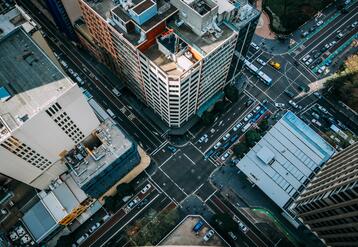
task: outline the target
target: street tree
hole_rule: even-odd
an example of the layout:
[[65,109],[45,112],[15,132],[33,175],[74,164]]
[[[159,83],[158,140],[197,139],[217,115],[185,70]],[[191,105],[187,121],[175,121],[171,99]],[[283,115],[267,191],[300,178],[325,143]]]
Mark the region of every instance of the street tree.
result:
[[256,143],[258,141],[262,138],[261,137],[257,130],[250,129],[252,130],[247,131],[245,135],[246,141],[246,143],[249,148],[253,147]]
[[233,85],[229,85],[227,86],[226,86],[224,90],[225,96],[228,99],[233,102],[236,102],[238,100],[239,96],[238,89]]

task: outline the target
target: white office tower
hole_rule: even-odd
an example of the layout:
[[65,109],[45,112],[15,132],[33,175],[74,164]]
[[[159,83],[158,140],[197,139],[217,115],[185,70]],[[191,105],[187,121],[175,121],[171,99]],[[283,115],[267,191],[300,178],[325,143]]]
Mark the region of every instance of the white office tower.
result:
[[86,101],[79,87],[75,84],[58,69],[25,31],[22,27],[11,29],[4,27],[3,29],[0,22],[0,26],[4,32],[0,34],[0,161],[0,172],[8,176],[40,189],[44,189],[54,180],[68,168],[62,163],[53,164],[65,154],[66,150],[70,150],[87,136],[99,125],[99,121]]
[[85,22],[94,41],[112,62],[111,67],[116,70],[119,75],[136,96],[152,109],[169,127],[180,128],[195,115],[199,116],[223,96],[223,89],[227,84],[235,82],[236,76],[241,69],[240,62],[246,53],[256,26],[260,13],[249,4],[242,6],[237,1],[219,0],[172,0],[168,1],[138,0],[105,0],[101,1],[89,0],[79,0]]

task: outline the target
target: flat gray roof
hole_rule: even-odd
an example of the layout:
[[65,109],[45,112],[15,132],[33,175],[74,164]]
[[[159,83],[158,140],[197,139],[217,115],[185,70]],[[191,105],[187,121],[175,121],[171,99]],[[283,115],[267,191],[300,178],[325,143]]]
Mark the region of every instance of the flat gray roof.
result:
[[269,197],[280,207],[288,206],[287,203],[301,192],[304,186],[320,168],[335,152],[334,148],[330,145],[292,112],[289,112],[284,115],[240,161],[236,166]]
[[[23,117],[28,118],[32,116],[51,101],[75,85],[70,81],[61,72],[45,54],[34,42],[30,36],[19,26],[0,39],[0,88],[4,87],[11,97],[6,101],[0,101],[0,116],[9,124],[11,118],[17,120],[17,125],[20,123],[18,119]],[[10,126],[11,129],[17,126],[13,122]]]
[[[101,123],[96,129],[96,135],[101,142],[100,146],[96,148],[96,156],[100,158],[97,161],[92,155],[88,154],[83,161],[79,163],[78,167],[71,171],[71,175],[72,177],[78,185],[82,186],[88,182],[93,178],[99,174],[132,147],[132,143],[124,134],[115,124],[111,119],[107,119],[106,121]],[[57,162],[63,162],[62,160]],[[85,142],[87,138],[83,141]]]

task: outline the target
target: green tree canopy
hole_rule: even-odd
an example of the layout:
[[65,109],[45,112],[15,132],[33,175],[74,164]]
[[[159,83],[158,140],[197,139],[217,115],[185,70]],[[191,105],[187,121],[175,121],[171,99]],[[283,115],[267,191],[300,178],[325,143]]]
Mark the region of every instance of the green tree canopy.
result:
[[213,122],[215,118],[215,114],[213,112],[205,111],[202,116],[201,118],[205,126],[206,125],[212,124],[212,122]]
[[123,184],[119,184],[116,188],[118,197],[122,197],[132,194],[134,191],[134,189],[132,185],[127,183],[121,183]]
[[74,241],[73,236],[70,234],[66,235],[63,235],[57,240],[56,247],[66,247],[71,246]]
[[238,89],[233,85],[229,85],[227,86],[226,86],[224,90],[225,96],[228,99],[233,102],[236,102],[238,100],[239,96]]
[[233,147],[233,151],[236,156],[241,159],[249,150],[249,149],[246,143],[244,142],[240,142]]
[[261,135],[256,131],[258,130],[254,130],[252,129],[248,131],[247,131],[245,135],[246,141],[247,146],[249,147],[253,147],[256,143],[258,141],[261,139]]

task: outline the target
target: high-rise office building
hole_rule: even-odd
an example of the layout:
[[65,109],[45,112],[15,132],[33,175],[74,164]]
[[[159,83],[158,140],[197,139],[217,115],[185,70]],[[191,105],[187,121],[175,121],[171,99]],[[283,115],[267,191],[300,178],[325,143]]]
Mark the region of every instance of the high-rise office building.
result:
[[80,88],[61,72],[36,44],[23,27],[15,28],[3,21],[1,28],[3,32],[0,36],[0,155],[0,172],[8,176],[40,189],[46,188],[51,181],[68,169],[64,164],[53,166],[54,162],[60,159],[62,154],[83,140],[99,125],[99,121],[82,94]]
[[153,109],[169,127],[180,127],[194,115],[200,115],[217,101],[223,94],[223,89],[227,84],[234,82],[241,68],[243,57],[246,53],[256,26],[260,13],[245,1],[213,0],[173,0],[169,1],[137,0],[79,0],[84,19],[95,42],[110,63],[110,67],[116,71],[138,98]]
[[314,178],[296,201],[293,208],[304,223],[323,240],[329,246],[357,246],[358,242],[358,143],[355,143],[333,157],[321,170]]

